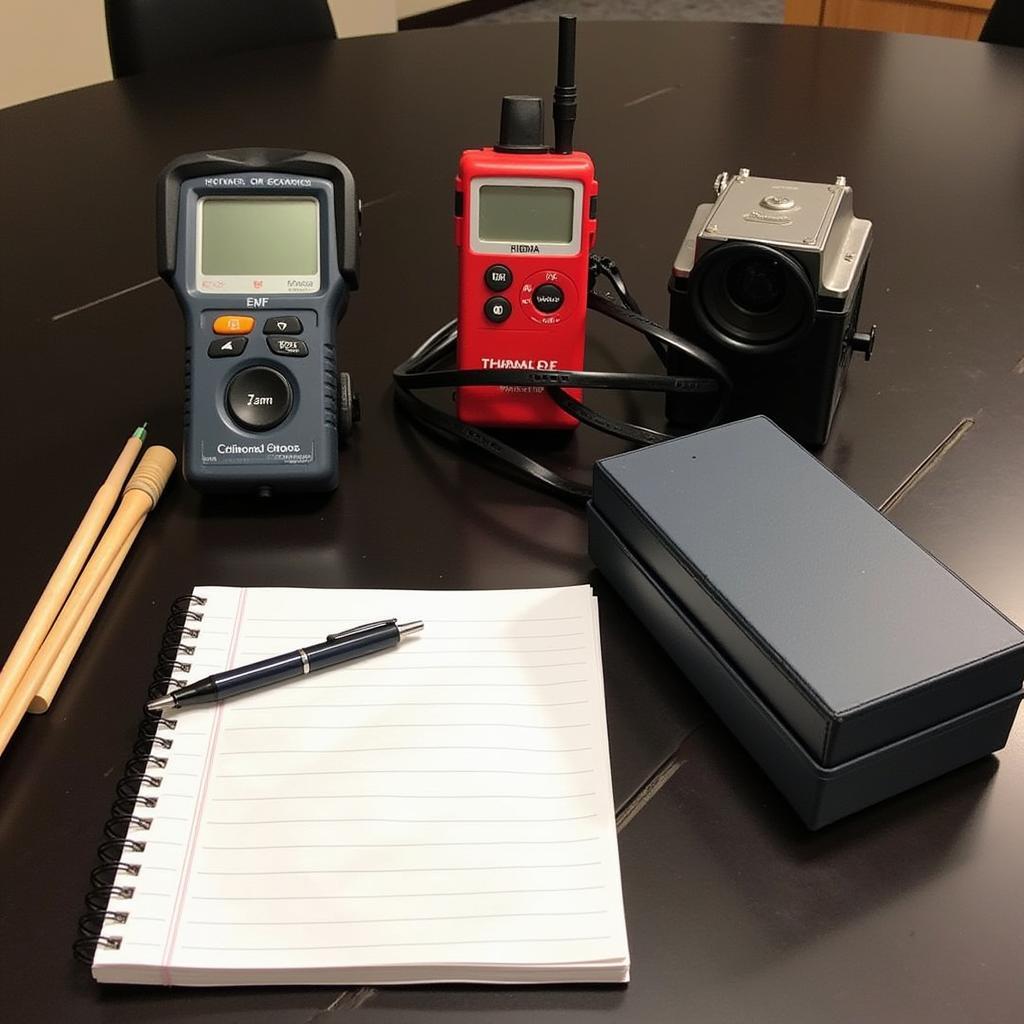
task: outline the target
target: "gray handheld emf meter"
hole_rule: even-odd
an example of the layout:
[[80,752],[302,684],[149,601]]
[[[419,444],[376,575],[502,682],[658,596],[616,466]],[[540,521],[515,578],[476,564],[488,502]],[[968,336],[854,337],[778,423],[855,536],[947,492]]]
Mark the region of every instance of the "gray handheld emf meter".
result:
[[332,490],[338,485],[338,446],[353,418],[353,399],[346,375],[338,375],[334,330],[347,305],[349,291],[356,288],[360,211],[352,173],[332,155],[286,150],[245,149],[180,156],[160,173],[157,194],[158,265],[160,274],[173,286],[186,320],[186,356],[183,472],[199,491],[213,493],[315,492]]

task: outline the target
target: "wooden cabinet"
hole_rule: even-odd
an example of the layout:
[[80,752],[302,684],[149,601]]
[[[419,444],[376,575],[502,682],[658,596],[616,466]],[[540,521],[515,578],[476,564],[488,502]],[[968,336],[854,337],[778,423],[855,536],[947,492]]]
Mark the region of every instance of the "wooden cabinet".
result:
[[785,23],[853,28],[947,36],[977,40],[993,0],[948,0],[944,2],[929,0],[785,0]]

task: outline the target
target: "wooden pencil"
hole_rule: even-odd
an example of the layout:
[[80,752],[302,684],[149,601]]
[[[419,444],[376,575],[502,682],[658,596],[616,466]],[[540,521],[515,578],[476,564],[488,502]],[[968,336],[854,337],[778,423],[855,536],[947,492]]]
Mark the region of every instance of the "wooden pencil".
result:
[[48,710],[64,677],[95,617],[145,521],[142,517],[128,536],[73,625],[71,631],[39,685],[27,710],[32,714],[42,714]]
[[[99,605],[90,603],[97,589],[106,578],[115,560],[119,557],[126,542],[159,499],[176,463],[175,453],[159,445],[147,450],[126,486],[119,507],[83,571],[64,607],[0,716],[0,754],[4,750],[11,736],[67,643],[71,642],[73,634],[84,636],[91,618],[83,624],[79,620],[89,606],[94,614]],[[69,665],[74,653],[66,659]]]
[[141,450],[146,434],[146,425],[136,430],[128,440],[105,480],[95,495],[9,655],[0,673],[0,716],[15,691],[61,610],[110,514],[121,494],[122,488]]

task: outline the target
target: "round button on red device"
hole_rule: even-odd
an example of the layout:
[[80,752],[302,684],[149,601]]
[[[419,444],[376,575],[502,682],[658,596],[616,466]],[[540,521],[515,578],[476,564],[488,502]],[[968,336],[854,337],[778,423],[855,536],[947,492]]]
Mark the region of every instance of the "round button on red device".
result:
[[493,264],[486,269],[484,276],[485,285],[492,291],[497,292],[501,292],[507,289],[512,283],[513,278],[510,269],[506,266],[502,264]]
[[544,313],[553,313],[561,307],[564,301],[564,292],[558,285],[547,283],[534,289],[532,293],[532,301],[536,309]]
[[500,296],[495,296],[487,300],[484,305],[484,316],[492,323],[502,323],[508,319],[512,311],[512,306],[509,300]]

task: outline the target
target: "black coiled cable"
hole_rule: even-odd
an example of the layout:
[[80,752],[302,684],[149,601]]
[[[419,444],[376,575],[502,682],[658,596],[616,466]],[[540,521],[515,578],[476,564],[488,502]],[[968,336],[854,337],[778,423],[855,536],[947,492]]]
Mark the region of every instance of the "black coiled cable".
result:
[[[515,474],[551,494],[577,505],[590,500],[591,487],[561,476],[480,427],[469,424],[419,398],[416,390],[482,385],[542,387],[560,407],[580,421],[600,431],[638,445],[655,444],[677,436],[605,416],[571,396],[565,388],[594,388],[697,395],[718,394],[718,404],[705,425],[712,426],[721,416],[733,386],[727,370],[716,357],[644,316],[631,294],[616,264],[609,257],[591,256],[587,308],[642,333],[663,364],[670,349],[679,351],[705,370],[709,376],[609,372],[514,369],[510,370],[462,370],[437,368],[453,356],[457,342],[456,320],[445,324],[393,371],[396,406],[419,426],[437,434],[464,442],[477,452],[512,469]],[[594,290],[599,280],[607,280],[619,301],[614,301]]]

